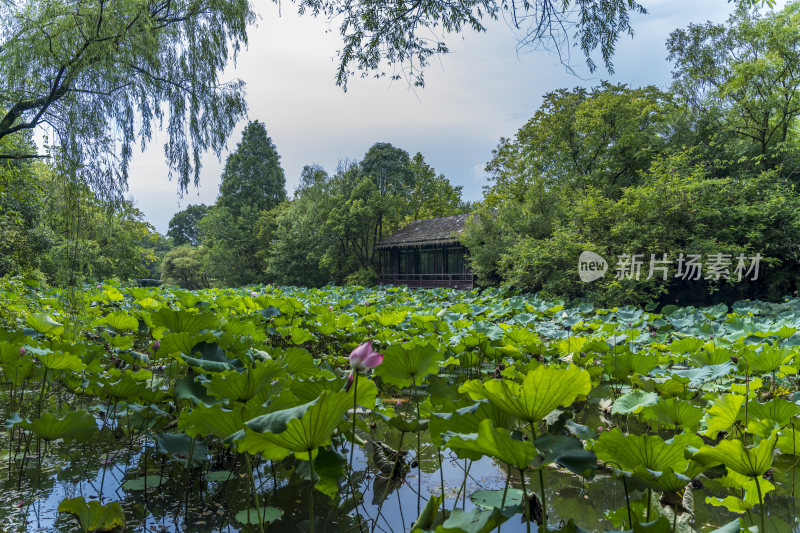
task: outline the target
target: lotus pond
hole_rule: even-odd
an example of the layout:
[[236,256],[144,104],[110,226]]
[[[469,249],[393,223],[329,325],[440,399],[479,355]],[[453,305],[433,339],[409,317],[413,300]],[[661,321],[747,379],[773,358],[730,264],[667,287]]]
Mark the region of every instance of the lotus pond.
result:
[[569,308],[534,297],[493,290],[477,291],[339,288],[309,289],[259,287],[191,292],[164,288],[127,288],[108,283],[78,291],[45,290],[23,282],[5,284],[0,292],[0,408],[5,430],[0,446],[0,528],[10,531],[190,531],[436,532],[627,531],[645,532],[740,531],[800,532],[796,480],[800,441],[800,298],[777,303],[749,302],[703,308]]

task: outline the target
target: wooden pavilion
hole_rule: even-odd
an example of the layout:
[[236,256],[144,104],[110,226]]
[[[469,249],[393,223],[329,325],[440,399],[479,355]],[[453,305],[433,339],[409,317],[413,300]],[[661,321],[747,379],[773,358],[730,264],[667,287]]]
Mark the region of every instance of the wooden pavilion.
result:
[[406,285],[412,287],[444,287],[466,289],[472,289],[474,285],[474,275],[469,269],[467,249],[460,243],[458,237],[464,230],[468,214],[415,221],[392,235],[381,240],[375,247],[380,255],[379,283],[383,285]]

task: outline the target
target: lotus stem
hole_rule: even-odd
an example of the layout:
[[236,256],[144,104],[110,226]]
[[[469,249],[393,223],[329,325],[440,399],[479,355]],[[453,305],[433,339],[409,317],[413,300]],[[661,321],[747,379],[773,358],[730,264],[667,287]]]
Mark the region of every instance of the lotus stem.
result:
[[762,492],[759,484],[758,476],[754,476],[754,480],[756,485],[757,490],[759,499],[760,525],[760,533],[766,533],[765,522],[765,511]]
[[[253,471],[249,456],[246,451],[244,455],[245,459],[245,465],[248,471],[253,499],[256,510],[257,517],[259,522],[259,530],[264,533],[264,528],[263,521],[261,515],[261,508],[253,476]],[[312,485],[313,483],[313,473],[312,475]],[[191,462],[191,455],[190,460]]]
[[[310,448],[308,451],[308,457],[310,468],[310,472],[311,478],[309,488],[309,532],[314,533],[314,506],[313,495],[315,474],[313,461],[312,456],[312,451]],[[263,533],[263,524],[262,526],[262,533]]]
[[531,529],[530,524],[530,505],[528,501],[526,489],[525,478],[525,474],[523,470],[519,469],[521,480],[523,495],[523,503],[526,522],[527,533],[530,533]]
[[465,459],[465,474],[464,479],[455,498],[454,506],[453,507],[453,512],[456,508],[458,503],[458,499],[461,497],[462,493],[466,491],[466,487],[467,479],[472,463]]
[[411,374],[412,382],[415,386],[414,391],[414,398],[416,410],[417,433],[417,444],[416,457],[418,474],[417,509],[417,516],[419,516],[421,509],[421,478],[422,474],[420,453],[421,447],[421,440],[419,423],[420,419],[419,404],[419,400],[416,388],[416,383],[414,378],[414,374]]
[[37,418],[42,416],[41,415],[42,404],[44,392],[48,371],[48,367],[45,367],[42,379],[39,396],[38,400],[37,413]]
[[543,471],[543,467],[539,467],[539,476],[540,486],[542,497],[542,530],[547,533],[547,518],[546,489]]
[[[349,469],[352,473],[355,443],[356,427],[357,405],[357,388],[359,372],[355,371],[353,387],[354,394],[353,405],[353,413],[352,434],[353,440],[350,447],[349,462]],[[354,486],[351,481],[351,492],[354,499],[356,498]]]
[[441,508],[443,512],[446,508],[445,484],[444,480],[442,464],[442,451],[439,445],[437,454],[438,458],[440,478],[442,499],[441,504]]
[[629,522],[629,529],[633,529],[632,515],[631,510],[628,490],[626,480],[623,473],[622,479],[625,495],[627,511]]
[[[502,513],[503,507],[504,509],[508,489],[510,481],[510,465],[506,465],[507,467],[507,471],[506,480],[505,484],[500,508]],[[501,524],[498,524],[497,533],[500,533],[501,529]]]
[[651,497],[652,489],[648,487],[647,493],[646,522],[650,522],[651,504]]
[[797,443],[795,435],[794,420],[790,422],[792,425],[792,455],[794,458],[794,463],[792,466],[792,501],[794,501],[794,476],[797,469]]
[[[547,509],[544,476],[542,466],[539,469],[539,476],[541,496],[542,512],[543,531],[546,533],[547,531]],[[537,436],[537,431],[536,433],[534,422],[530,420],[530,427],[532,435],[532,442],[536,440]]]

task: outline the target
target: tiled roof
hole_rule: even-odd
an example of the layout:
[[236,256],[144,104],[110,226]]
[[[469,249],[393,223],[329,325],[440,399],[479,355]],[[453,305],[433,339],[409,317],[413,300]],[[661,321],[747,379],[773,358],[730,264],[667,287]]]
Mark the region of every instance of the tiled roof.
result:
[[379,249],[402,247],[413,247],[438,244],[453,244],[458,242],[458,235],[463,232],[469,213],[453,216],[415,221],[392,235],[381,240],[375,247]]

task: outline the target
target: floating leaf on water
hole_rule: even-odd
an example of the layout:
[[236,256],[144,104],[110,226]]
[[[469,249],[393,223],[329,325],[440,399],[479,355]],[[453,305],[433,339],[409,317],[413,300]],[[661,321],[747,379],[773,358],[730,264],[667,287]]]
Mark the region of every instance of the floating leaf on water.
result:
[[274,507],[263,507],[261,508],[253,508],[240,511],[235,516],[235,520],[239,523],[245,525],[259,525],[259,523],[266,524],[270,523],[278,519],[283,515],[283,511]]
[[133,491],[144,491],[145,488],[149,489],[158,487],[168,481],[169,478],[151,475],[149,476],[145,476],[125,481],[122,485],[122,490]]

